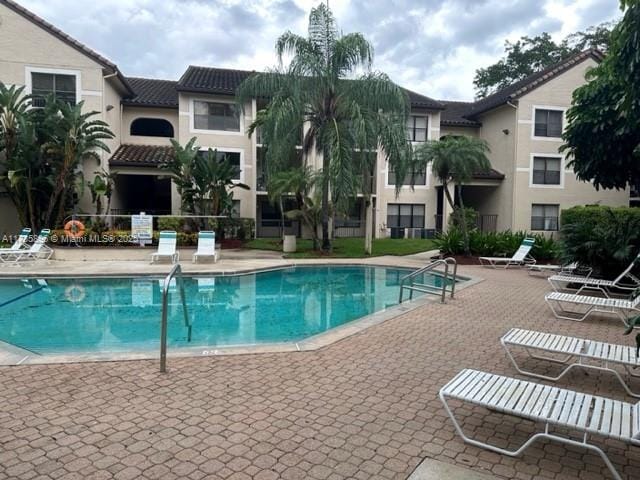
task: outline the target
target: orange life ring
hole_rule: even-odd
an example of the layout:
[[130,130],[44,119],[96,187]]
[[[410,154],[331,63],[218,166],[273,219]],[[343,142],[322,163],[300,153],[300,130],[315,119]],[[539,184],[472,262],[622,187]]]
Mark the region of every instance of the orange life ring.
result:
[[83,223],[77,220],[70,220],[64,225],[64,230],[67,235],[72,238],[77,238],[82,237],[84,233],[85,227]]

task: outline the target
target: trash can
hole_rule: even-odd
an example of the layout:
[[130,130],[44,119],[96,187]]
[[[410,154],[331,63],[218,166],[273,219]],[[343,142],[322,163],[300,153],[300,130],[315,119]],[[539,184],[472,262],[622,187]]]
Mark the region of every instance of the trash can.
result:
[[283,253],[295,253],[296,251],[296,236],[294,235],[284,235],[283,242]]

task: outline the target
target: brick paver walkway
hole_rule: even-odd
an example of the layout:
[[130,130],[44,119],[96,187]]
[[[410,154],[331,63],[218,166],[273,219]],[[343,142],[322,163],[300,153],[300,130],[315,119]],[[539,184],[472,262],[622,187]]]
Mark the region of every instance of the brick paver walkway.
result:
[[[498,339],[508,327],[517,326],[627,343],[619,321],[577,323],[552,319],[542,298],[549,284],[519,271],[501,271],[466,268],[467,272],[487,279],[459,293],[459,298],[445,305],[428,305],[316,352],[206,358],[170,359],[168,375],[157,374],[157,363],[146,361],[0,368],[0,478],[157,479],[187,478],[256,479],[339,479],[406,478],[424,456],[485,470],[499,477],[522,479],[587,479],[610,478],[600,458],[580,450],[542,441],[520,458],[508,458],[464,444],[455,434],[437,397],[438,388],[466,366],[515,376],[499,346]],[[527,438],[534,425],[496,414],[462,407],[457,410],[465,418],[466,430],[510,448]],[[599,393],[629,401],[611,377],[574,371],[561,385],[587,392]],[[640,449],[608,440],[602,444],[618,467],[630,478],[640,478]]]

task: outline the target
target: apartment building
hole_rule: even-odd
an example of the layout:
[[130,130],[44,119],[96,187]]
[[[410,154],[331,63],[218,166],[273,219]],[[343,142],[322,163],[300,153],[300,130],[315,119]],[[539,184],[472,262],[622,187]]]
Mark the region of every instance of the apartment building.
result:
[[[235,189],[234,215],[256,219],[258,236],[275,236],[279,233],[280,211],[268,201],[264,176],[264,149],[257,134],[250,138],[245,132],[261,105],[255,100],[238,110],[234,94],[239,84],[253,72],[190,65],[178,81],[124,77],[117,66],[12,1],[0,0],[0,80],[6,84],[25,85],[28,93],[43,96],[50,93],[69,101],[85,101],[85,109],[98,111],[117,137],[110,143],[111,153],[102,155],[100,166],[89,160],[82,168],[89,180],[98,166],[118,173],[111,213],[128,214],[143,211],[159,214],[178,213],[181,201],[173,183],[159,166],[172,156],[171,137],[183,144],[195,136],[202,149],[212,148],[237,166],[237,181],[250,186],[249,190]],[[573,90],[585,82],[585,72],[602,59],[598,52],[588,49],[477,102],[439,101],[406,89],[412,107],[407,126],[407,139],[416,144],[448,135],[471,135],[485,139],[490,147],[491,172],[479,172],[462,189],[463,202],[479,211],[479,226],[486,230],[557,231],[561,209],[582,204],[629,205],[629,191],[596,191],[590,184],[577,181],[558,148]],[[414,187],[404,186],[396,196],[395,182],[411,183],[409,178],[397,179],[379,151],[373,190],[373,230],[376,237],[423,235],[445,228],[450,211],[441,187],[429,170],[412,173]],[[356,197],[350,214],[334,221],[335,236],[364,236],[364,214],[362,200]],[[0,228],[5,231],[18,227],[9,213],[2,215]],[[92,212],[91,200],[85,195],[79,207],[86,212]],[[11,212],[9,199],[0,197],[3,212]],[[313,156],[300,160],[317,167],[318,159]],[[293,234],[301,231],[294,224],[286,226]]]

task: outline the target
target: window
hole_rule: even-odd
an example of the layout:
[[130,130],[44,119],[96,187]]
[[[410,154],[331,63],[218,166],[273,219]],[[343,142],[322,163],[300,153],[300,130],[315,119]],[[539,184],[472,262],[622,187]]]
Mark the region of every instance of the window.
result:
[[387,228],[424,228],[425,216],[425,204],[389,204],[387,208]]
[[427,136],[428,118],[425,116],[420,116],[410,115],[407,121],[407,140],[414,142],[424,142],[427,140]]
[[240,118],[239,113],[235,104],[214,102],[194,101],[194,128],[198,130],[210,130],[236,132],[240,132]]
[[533,161],[533,171],[532,184],[537,185],[561,185],[561,158],[557,157],[538,157],[534,156]]
[[76,76],[73,75],[33,72],[31,74],[32,89],[31,92],[33,96],[31,104],[35,107],[44,107],[46,98],[51,95],[56,99],[71,104],[77,103],[76,92]]
[[536,109],[535,112],[535,117],[534,136],[539,137],[552,137],[557,138],[561,137],[563,129],[563,112],[560,110]]
[[[217,160],[222,161],[225,159],[234,167],[235,173],[233,180],[241,180],[241,152],[230,152],[219,150],[211,150],[211,152],[215,154]],[[207,157],[209,150],[200,150],[199,155]]]
[[166,137],[170,138],[174,136],[174,130],[172,124],[168,121],[164,119],[154,118],[138,118],[132,122],[130,129],[130,135],[135,136]]
[[559,205],[545,204],[533,204],[532,207],[531,226],[531,230],[557,231],[558,229]]
[[[411,181],[413,178],[413,185],[426,185],[426,168],[421,170],[408,172],[402,182],[402,185],[411,185]],[[388,178],[388,186],[395,186],[397,181],[396,174],[391,165],[389,165]]]

